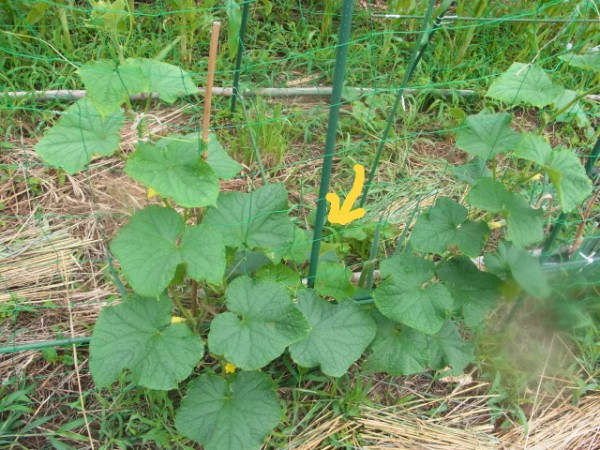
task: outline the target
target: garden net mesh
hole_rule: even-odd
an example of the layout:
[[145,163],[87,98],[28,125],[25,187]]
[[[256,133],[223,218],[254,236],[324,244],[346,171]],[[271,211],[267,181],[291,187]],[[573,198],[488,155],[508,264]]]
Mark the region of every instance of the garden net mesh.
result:
[[[0,394],[0,416],[7,424],[14,404],[24,409],[0,436],[2,445],[12,439],[24,448],[39,448],[60,441],[74,445],[84,436],[79,395],[94,405],[89,413],[95,440],[109,435],[100,423],[117,420],[89,379],[86,348],[79,348],[76,377],[70,348],[43,347],[45,341],[88,337],[101,307],[120,298],[115,281],[119,274],[106,245],[133,212],[159,200],[149,198],[147,190],[124,173],[124,162],[117,155],[96,158],[80,172],[71,174],[43,162],[33,148],[44,132],[76,98],[86,94],[77,69],[91,60],[138,57],[159,59],[187,70],[200,91],[169,102],[135,98],[121,133],[120,155],[130,155],[139,140],[201,132],[211,24],[217,19],[222,23],[210,127],[232,157],[244,166],[240,174],[220,186],[226,191],[249,191],[267,182],[283,182],[288,190],[290,213],[301,227],[310,230],[314,221],[337,48],[340,6],[337,1],[253,2],[215,1],[124,1],[106,2],[17,0],[0,2],[0,209]],[[357,253],[368,251],[376,222],[383,224],[377,258],[391,255],[418,212],[443,195],[463,200],[466,188],[455,181],[451,169],[466,162],[468,156],[453,144],[464,117],[494,103],[483,96],[489,84],[513,62],[536,63],[569,89],[591,91],[580,110],[571,112],[556,129],[545,132],[553,145],[565,144],[584,158],[591,152],[597,138],[597,78],[568,66],[557,57],[570,51],[579,53],[599,43],[598,6],[594,1],[457,2],[444,14],[409,83],[378,163],[375,156],[413,48],[419,41],[427,2],[394,0],[356,2],[335,151],[331,190],[343,196],[351,187],[356,162],[375,174],[365,205],[367,218],[344,227],[325,226],[329,244],[339,249],[352,244],[348,271],[360,270]],[[598,292],[591,289],[600,279],[597,260],[599,207],[593,198],[572,214],[560,217],[562,225],[552,248],[553,253],[578,251],[569,263],[548,260],[547,271],[566,273],[557,295],[593,303]],[[516,121],[521,129],[535,129],[541,125],[533,108],[515,110]],[[543,198],[544,186],[532,184],[527,194],[533,204]],[[232,111],[232,89],[237,72],[240,94]],[[244,8],[249,8],[244,38],[240,37]],[[41,343],[42,354],[17,346]],[[549,230],[557,224],[558,212],[545,221]]]

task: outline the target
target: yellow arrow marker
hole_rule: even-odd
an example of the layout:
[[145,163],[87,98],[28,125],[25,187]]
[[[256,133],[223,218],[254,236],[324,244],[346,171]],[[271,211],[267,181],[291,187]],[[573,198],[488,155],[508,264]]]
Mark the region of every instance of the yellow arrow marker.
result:
[[334,193],[330,193],[326,195],[326,200],[331,203],[331,206],[328,218],[331,223],[345,225],[350,223],[355,220],[362,218],[366,213],[365,209],[359,208],[352,210],[353,205],[361,193],[365,179],[365,171],[363,166],[359,164],[355,164],[353,168],[356,176],[351,190],[340,207],[340,199],[338,195]]

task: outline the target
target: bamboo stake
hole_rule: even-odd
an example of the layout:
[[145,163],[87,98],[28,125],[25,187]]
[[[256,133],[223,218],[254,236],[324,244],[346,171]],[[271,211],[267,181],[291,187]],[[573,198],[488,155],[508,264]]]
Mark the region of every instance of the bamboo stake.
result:
[[[214,21],[212,30],[209,53],[208,67],[208,71],[206,85],[206,89],[205,102],[204,106],[202,138],[205,143],[208,143],[209,135],[210,116],[212,99],[212,95],[216,65],[217,52],[218,48],[218,40],[221,23],[218,21]],[[202,156],[206,160],[206,151]]]
[[[206,85],[206,91],[202,124],[202,138],[203,144],[202,159],[206,160],[208,155],[209,131],[213,88],[218,48],[218,40],[221,24],[219,21],[214,21],[212,29],[209,51],[208,66],[208,71]],[[192,316],[196,316],[198,309],[198,295],[199,289],[197,280],[192,280],[191,289],[191,310]],[[202,217],[203,209],[197,209],[195,221],[198,223]]]

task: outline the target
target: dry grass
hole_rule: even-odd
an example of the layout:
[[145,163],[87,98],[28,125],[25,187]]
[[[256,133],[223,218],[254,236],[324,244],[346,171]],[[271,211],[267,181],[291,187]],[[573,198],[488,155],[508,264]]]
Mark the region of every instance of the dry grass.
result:
[[524,426],[515,426],[506,432],[497,430],[489,423],[490,413],[487,403],[491,397],[475,393],[481,386],[476,386],[439,396],[434,399],[420,398],[405,404],[392,406],[363,406],[358,418],[345,418],[326,412],[305,426],[305,431],[291,438],[287,448],[301,450],[330,449],[339,448],[344,444],[352,448],[374,450],[394,449],[417,450],[483,449],[491,450],[593,450],[600,448],[600,393],[595,393],[586,397],[576,406],[567,399],[552,403],[543,409]]

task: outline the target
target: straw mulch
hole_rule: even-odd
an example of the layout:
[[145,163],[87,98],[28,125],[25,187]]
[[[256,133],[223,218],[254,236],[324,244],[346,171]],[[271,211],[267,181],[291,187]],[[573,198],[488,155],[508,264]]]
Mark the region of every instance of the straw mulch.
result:
[[488,399],[484,396],[465,398],[462,406],[454,407],[440,416],[430,416],[425,413],[433,403],[439,404],[449,399],[421,400],[405,405],[384,407],[364,406],[359,417],[352,420],[325,414],[306,427],[306,431],[291,440],[288,448],[298,450],[331,450],[346,445],[350,448],[374,450],[402,449],[409,450],[484,450],[596,450],[600,448],[600,391],[583,398],[576,406],[566,401],[545,410],[538,416],[530,420],[526,426],[517,426],[507,431],[496,431],[489,423],[490,412],[485,405]]

